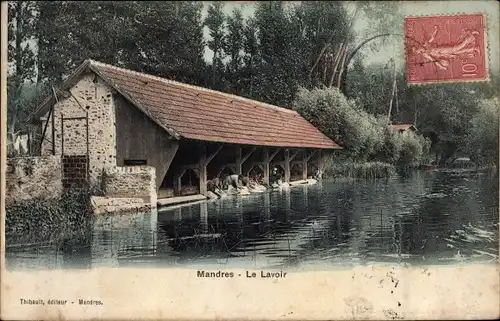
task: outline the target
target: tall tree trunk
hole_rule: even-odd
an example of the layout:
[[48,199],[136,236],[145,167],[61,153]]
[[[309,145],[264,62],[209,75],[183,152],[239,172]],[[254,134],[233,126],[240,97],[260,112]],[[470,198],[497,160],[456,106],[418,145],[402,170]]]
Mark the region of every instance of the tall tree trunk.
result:
[[214,51],[214,55],[212,61],[212,88],[215,89],[216,89],[216,71],[217,65],[216,67],[217,58],[216,60],[217,55],[217,51]]
[[395,63],[393,60],[393,68],[394,70],[393,75],[393,79],[392,92],[390,101],[389,105],[388,118],[388,123],[390,126],[391,122],[391,117],[393,102],[395,97],[396,89],[396,70]]
[[22,24],[24,12],[23,11],[23,2],[19,1],[16,4],[16,9],[15,36],[15,67],[14,88],[15,96],[14,103],[15,108],[11,119],[10,128],[10,133],[15,133],[15,129],[17,124],[17,116],[18,114],[20,97],[22,84],[21,71],[23,67],[22,63],[22,38],[23,26]]
[[343,79],[342,75],[344,74],[344,70],[347,69],[346,62],[347,51],[348,45],[347,42],[344,48],[344,51],[342,55],[342,59],[341,68],[338,76],[337,83],[337,88],[341,89],[340,88],[342,79]]
[[253,53],[250,58],[250,97],[253,98],[253,84],[254,80],[253,73]]
[[333,70],[332,71],[328,87],[332,87],[335,77],[340,60],[340,57],[344,46],[344,42],[342,42],[339,48],[335,57]]
[[308,76],[310,81],[312,80],[312,75],[314,71],[315,67],[316,68],[320,61],[333,38],[333,34],[332,34],[323,47],[320,52],[314,64],[309,71],[309,72]]

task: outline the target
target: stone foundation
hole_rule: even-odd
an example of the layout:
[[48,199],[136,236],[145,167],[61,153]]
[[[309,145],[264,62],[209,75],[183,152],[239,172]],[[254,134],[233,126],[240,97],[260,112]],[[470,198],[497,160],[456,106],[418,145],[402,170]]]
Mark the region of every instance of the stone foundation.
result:
[[61,156],[40,156],[38,157],[24,157],[7,159],[6,180],[6,190],[5,195],[7,204],[20,200],[41,199],[46,200],[60,197],[63,192]]
[[93,196],[91,199],[92,206],[94,214],[98,215],[102,214],[115,213],[131,213],[147,211],[151,210],[151,204],[147,203],[141,198],[121,198],[103,197]]
[[115,198],[139,198],[152,207],[156,207],[157,202],[156,179],[156,171],[154,167],[150,166],[126,166],[122,167],[105,168],[102,179],[102,185],[105,196]]

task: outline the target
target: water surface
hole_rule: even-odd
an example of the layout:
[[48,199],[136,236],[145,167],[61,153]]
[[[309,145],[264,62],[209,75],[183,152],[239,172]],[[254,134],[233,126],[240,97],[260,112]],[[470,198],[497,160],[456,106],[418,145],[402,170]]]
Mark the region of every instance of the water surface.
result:
[[370,181],[328,182],[267,193],[236,197],[139,214],[99,216],[95,221],[88,242],[79,246],[64,247],[48,244],[17,245],[7,248],[6,262],[7,268],[24,269],[42,269],[116,267],[141,267],[252,268],[311,268],[348,267],[363,264],[388,264],[425,265],[487,262],[496,263],[498,259],[498,193],[492,176],[486,172],[454,171],[450,172],[417,172],[397,179]]

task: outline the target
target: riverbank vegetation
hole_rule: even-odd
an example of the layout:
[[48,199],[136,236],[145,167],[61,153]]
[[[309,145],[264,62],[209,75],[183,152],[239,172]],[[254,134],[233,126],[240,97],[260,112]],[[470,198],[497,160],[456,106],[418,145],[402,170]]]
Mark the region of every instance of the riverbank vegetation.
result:
[[33,239],[37,242],[56,242],[63,247],[67,247],[76,244],[83,246],[89,238],[89,233],[92,221],[92,210],[90,200],[90,193],[84,192],[76,192],[66,194],[59,199],[45,200],[26,200],[15,202],[6,206],[5,225],[5,235],[8,245],[30,243]]
[[393,130],[387,121],[386,117],[373,115],[367,112],[354,101],[347,99],[337,88],[311,89],[300,88],[292,107],[325,134],[340,144],[344,149],[329,162],[325,173],[331,177],[344,176],[350,178],[374,178],[387,177],[394,173],[396,167],[417,167],[429,161],[430,141],[422,136],[410,132],[402,133]]
[[500,106],[499,97],[482,100],[479,104],[479,111],[474,115],[470,121],[470,130],[467,136],[466,143],[466,147],[470,154],[473,161],[482,166],[495,165],[498,173],[499,165],[499,132]]

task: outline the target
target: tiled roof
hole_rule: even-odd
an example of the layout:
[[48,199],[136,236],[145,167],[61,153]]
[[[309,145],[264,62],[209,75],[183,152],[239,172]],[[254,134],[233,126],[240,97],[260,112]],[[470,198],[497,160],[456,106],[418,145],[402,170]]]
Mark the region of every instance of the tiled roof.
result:
[[416,130],[416,127],[412,124],[394,124],[396,125],[391,125],[392,129],[396,131],[405,131],[409,129]]
[[156,122],[171,133],[187,139],[215,142],[276,147],[293,147],[327,149],[341,149],[339,145],[327,137],[297,113],[297,112],[237,96],[215,91],[133,71],[94,61],[88,60],[89,67]]

